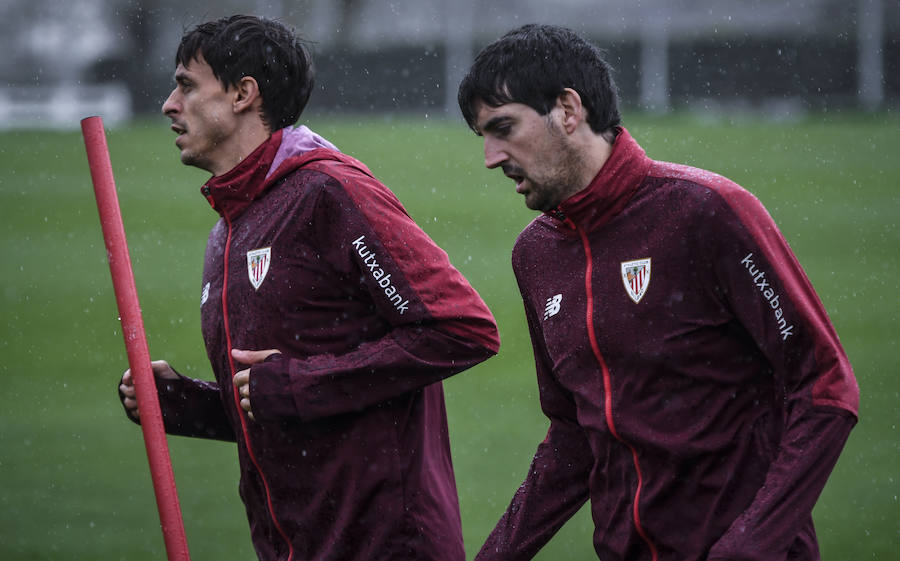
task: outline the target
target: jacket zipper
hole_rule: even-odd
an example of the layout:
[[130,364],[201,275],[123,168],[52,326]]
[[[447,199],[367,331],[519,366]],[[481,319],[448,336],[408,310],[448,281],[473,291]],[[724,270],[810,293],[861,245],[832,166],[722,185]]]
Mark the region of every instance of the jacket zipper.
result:
[[569,218],[564,218],[565,223],[578,232],[582,242],[586,258],[585,279],[586,301],[586,322],[589,340],[594,356],[601,368],[604,388],[604,410],[606,423],[609,431],[616,440],[628,447],[631,452],[637,477],[637,485],[633,500],[633,522],[638,533],[650,549],[652,561],[658,561],[658,552],[655,545],[646,533],[642,525],[639,509],[639,504],[643,483],[643,478],[637,451],[632,444],[626,441],[618,434],[613,417],[613,408],[611,386],[611,376],[604,358],[601,354],[594,327],[593,314],[593,305],[592,274],[593,264],[591,248],[586,233]]
[[[268,482],[254,452],[247,425],[247,417],[240,405],[240,397],[236,387],[232,382],[232,395],[238,414],[246,447],[250,458],[258,473],[265,491],[267,507],[271,518],[278,532],[287,544],[289,551],[287,561],[293,561],[294,551],[292,543],[283,529],[275,514],[272,498]],[[232,343],[228,317],[227,297],[230,249],[232,238],[232,224],[229,218],[225,215],[228,231],[224,254],[222,301],[223,319],[226,341],[226,350],[231,378],[237,373],[233,359],[231,355]]]

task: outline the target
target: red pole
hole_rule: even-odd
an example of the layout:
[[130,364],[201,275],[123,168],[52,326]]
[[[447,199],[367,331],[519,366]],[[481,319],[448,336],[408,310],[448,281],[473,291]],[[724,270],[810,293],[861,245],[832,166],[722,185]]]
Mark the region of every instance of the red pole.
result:
[[106,141],[102,120],[98,115],[81,120],[83,135],[102,227],[125,344],[140,409],[141,423],[167,554],[169,561],[190,561],[167,442],[139,304]]

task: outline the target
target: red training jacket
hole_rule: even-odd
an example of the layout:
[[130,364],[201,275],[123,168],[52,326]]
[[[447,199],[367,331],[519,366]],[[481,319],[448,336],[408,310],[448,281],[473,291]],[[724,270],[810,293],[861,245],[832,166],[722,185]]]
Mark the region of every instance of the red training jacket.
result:
[[[234,170],[209,182],[202,190],[221,218],[210,233],[203,276],[202,329],[216,383],[184,378],[173,383],[160,383],[160,397],[168,433],[236,441],[241,469],[240,494],[246,506],[253,543],[261,560],[463,560],[464,552],[441,380],[481,362],[498,351],[499,341],[494,319],[478,294],[450,263],[446,254],[413,222],[394,195],[360,162],[340,153],[306,128],[279,130]],[[232,348],[255,350],[276,348],[283,351],[252,367],[250,393],[255,422],[242,412],[231,377],[244,367],[229,358]]]
[[819,559],[810,512],[856,419],[859,393],[849,362],[818,298],[779,230],[757,199],[731,181],[707,171],[651,160],[624,129],[620,130],[612,154],[590,186],[562,203],[557,211],[537,217],[520,235],[513,253],[513,265],[524,302],[534,349],[542,409],[551,421],[547,437],[538,448],[528,475],[477,558],[481,560],[529,560],[589,497],[595,526],[594,547],[602,561],[771,561]]

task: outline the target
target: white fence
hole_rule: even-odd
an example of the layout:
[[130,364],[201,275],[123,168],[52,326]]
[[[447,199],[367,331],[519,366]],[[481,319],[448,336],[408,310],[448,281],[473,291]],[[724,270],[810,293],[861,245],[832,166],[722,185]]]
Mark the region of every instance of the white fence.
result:
[[81,119],[89,116],[98,115],[102,116],[106,126],[115,126],[129,120],[132,115],[130,94],[124,84],[92,85],[65,84],[56,86],[9,86],[0,90],[0,130],[21,129],[78,129]]

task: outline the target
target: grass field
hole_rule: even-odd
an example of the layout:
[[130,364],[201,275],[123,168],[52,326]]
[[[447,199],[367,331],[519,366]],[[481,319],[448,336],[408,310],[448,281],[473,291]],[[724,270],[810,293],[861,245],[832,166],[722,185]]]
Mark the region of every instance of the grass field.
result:
[[[114,388],[127,363],[80,133],[12,132],[0,134],[0,213],[2,276],[0,451],[0,560],[159,560],[165,556],[140,430],[124,419]],[[900,120],[895,114],[814,116],[794,123],[768,123],[752,118],[700,122],[688,116],[627,118],[626,125],[653,158],[699,165],[729,176],[757,194],[778,221],[825,304],[855,368],[862,394],[861,418],[815,511],[824,560],[895,560],[900,542],[900,472],[898,319],[900,312]],[[488,303],[499,323],[503,345],[499,356],[445,383],[467,551],[473,557],[518,486],[547,427],[538,405],[531,354],[521,306],[508,261],[514,238],[533,216],[502,174],[483,169],[481,144],[462,124],[437,119],[376,118],[314,119],[309,125],[364,162],[399,195],[412,216],[447,252]],[[167,124],[160,118],[108,133],[111,154],[151,351],[192,376],[210,377],[199,331],[200,270],[207,231],[217,218],[197,191],[206,174],[180,165]],[[237,496],[237,466],[232,445],[170,437],[170,446],[193,560],[253,560],[243,508]],[[584,508],[538,557],[543,560],[594,560],[590,520]]]

